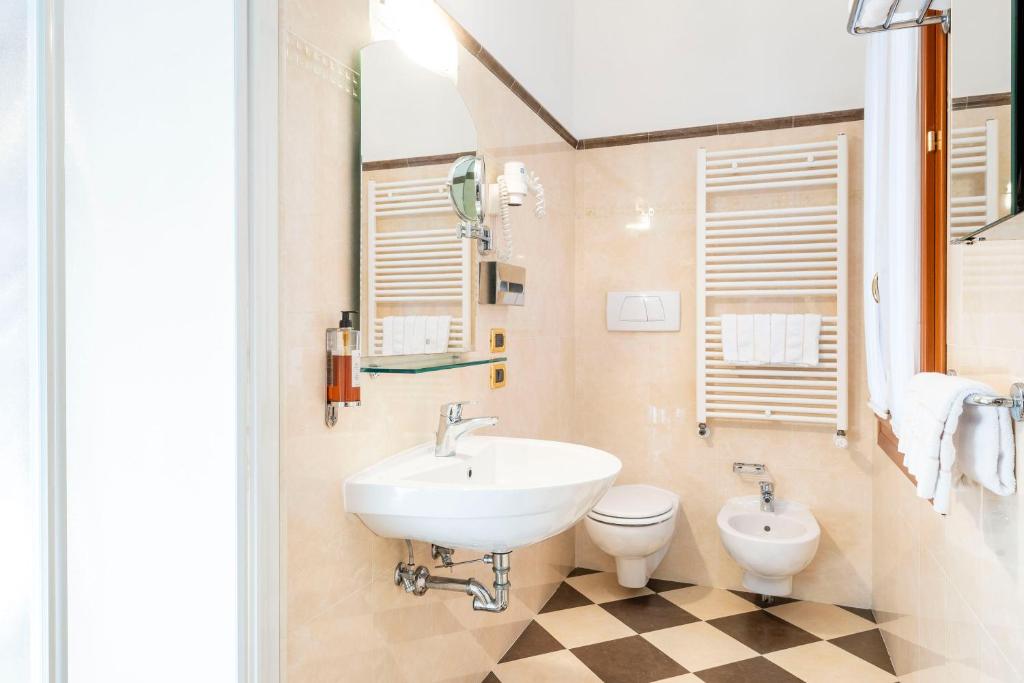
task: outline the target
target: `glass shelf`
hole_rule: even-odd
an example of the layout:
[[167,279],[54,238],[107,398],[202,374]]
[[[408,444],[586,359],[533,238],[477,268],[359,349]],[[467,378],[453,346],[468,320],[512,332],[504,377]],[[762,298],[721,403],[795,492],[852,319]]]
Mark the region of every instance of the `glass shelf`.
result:
[[972,244],[983,241],[1008,240],[1019,240],[1024,239],[1024,213],[1017,214],[1005,217],[965,235],[950,240],[952,245]]
[[507,356],[490,356],[484,357],[465,354],[437,354],[433,355],[376,356],[363,359],[361,372],[372,374],[418,374],[502,362],[507,360]]

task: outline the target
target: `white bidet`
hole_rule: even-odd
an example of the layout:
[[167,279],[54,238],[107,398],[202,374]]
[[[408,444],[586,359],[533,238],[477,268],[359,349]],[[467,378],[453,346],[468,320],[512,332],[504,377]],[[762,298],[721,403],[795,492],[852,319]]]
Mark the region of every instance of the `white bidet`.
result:
[[744,569],[743,585],[753,592],[774,596],[787,596],[792,592],[793,576],[807,567],[815,555],[820,540],[820,527],[806,505],[782,499],[774,499],[774,512],[761,511],[762,498],[757,495],[729,499],[719,513],[717,519],[721,540],[732,558]]

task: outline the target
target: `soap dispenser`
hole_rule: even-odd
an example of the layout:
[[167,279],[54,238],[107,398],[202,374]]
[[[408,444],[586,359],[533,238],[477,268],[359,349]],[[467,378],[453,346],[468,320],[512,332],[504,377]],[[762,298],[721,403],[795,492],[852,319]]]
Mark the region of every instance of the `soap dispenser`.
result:
[[360,377],[361,371],[361,343],[360,332],[353,323],[353,317],[357,315],[357,311],[343,311],[337,328],[327,329],[327,349],[326,398],[327,404],[326,421],[329,426],[334,426],[337,420],[337,408],[359,406],[361,402]]

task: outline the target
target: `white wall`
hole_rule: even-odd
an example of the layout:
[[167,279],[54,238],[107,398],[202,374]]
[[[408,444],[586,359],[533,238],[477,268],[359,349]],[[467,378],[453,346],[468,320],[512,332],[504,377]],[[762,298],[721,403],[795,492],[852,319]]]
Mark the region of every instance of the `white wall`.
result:
[[[578,138],[585,138],[863,107],[865,49],[869,39],[847,35],[848,0],[791,0],[781,3],[766,3],[761,0],[549,0],[437,0]],[[961,0],[954,9],[955,30],[952,34],[954,96],[1007,92],[1009,88],[1009,3],[1004,0]],[[1005,31],[993,33],[991,26],[1007,26]]]
[[729,0],[721,3],[702,0],[632,0],[626,13],[620,0],[574,0],[574,135],[581,138],[855,108],[863,106],[863,67],[865,39],[848,35],[845,29],[848,13],[846,0],[795,0],[767,3],[760,0]]
[[575,132],[575,117],[572,84],[575,79],[573,71],[574,0],[455,0],[437,0],[438,4],[452,16],[511,72],[544,107],[571,131]]

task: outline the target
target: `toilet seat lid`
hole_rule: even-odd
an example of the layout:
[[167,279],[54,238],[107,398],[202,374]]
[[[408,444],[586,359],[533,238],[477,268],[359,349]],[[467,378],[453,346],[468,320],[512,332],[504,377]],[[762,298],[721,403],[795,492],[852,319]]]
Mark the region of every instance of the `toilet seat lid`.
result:
[[594,507],[592,512],[603,517],[634,520],[656,518],[672,511],[678,499],[674,494],[656,487],[645,485],[622,485],[613,487],[605,495]]

